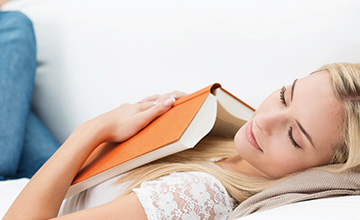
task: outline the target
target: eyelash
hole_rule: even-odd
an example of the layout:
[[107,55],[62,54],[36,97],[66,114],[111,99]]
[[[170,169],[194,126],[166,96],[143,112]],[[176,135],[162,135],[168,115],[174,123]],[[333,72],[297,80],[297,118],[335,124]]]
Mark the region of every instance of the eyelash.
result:
[[285,86],[281,88],[280,93],[280,100],[283,105],[287,106],[286,100],[285,99],[285,95],[286,87]]
[[299,146],[295,140],[294,140],[292,132],[292,127],[289,127],[288,131],[288,135],[290,140],[294,146],[295,148],[299,148],[300,149],[301,148],[300,144]]
[[[297,144],[298,143],[294,140],[292,132],[292,127],[289,127],[288,132],[288,136],[290,140],[295,148],[301,148],[301,146]],[[285,98],[286,87],[282,87],[280,91],[280,99],[281,103],[285,106],[287,106],[287,104]]]

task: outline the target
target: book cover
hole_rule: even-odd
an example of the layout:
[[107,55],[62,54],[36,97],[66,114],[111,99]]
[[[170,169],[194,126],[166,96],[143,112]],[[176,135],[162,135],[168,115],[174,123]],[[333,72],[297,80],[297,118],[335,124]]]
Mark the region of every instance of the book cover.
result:
[[[167,112],[156,119],[143,129],[131,138],[121,143],[105,143],[96,148],[85,163],[74,180],[68,192],[67,197],[86,189],[114,176],[118,175],[136,167],[173,153],[193,147],[205,134],[209,132],[215,123],[218,105],[216,98],[212,94],[213,91],[219,88],[226,93],[228,97],[253,112],[252,108],[222,88],[220,84],[215,83],[203,89],[176,100],[173,107]],[[201,137],[194,135],[195,140],[191,141],[184,141],[188,144],[178,143],[188,128],[191,127],[191,131],[198,129]],[[193,120],[201,108],[202,121],[197,120],[195,124]],[[206,127],[200,126],[207,123]]]

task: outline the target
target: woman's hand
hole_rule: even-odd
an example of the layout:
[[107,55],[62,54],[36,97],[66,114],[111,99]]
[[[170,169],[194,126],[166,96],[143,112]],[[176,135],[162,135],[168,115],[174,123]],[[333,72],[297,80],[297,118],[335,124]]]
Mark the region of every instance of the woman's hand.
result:
[[173,105],[176,99],[182,97],[187,94],[177,91],[173,91],[172,93],[168,93],[163,95],[154,95],[146,98],[137,103],[131,104],[123,104],[117,108],[98,117],[94,119],[95,124],[99,124],[104,125],[104,132],[101,132],[104,134],[103,141],[110,142],[121,142],[127,140],[149,124],[151,122],[158,117],[170,109]]
[[[110,141],[121,142],[131,137],[157,117],[164,113],[171,108],[176,98],[180,98],[186,94],[176,91],[160,96],[152,96],[145,99],[138,103],[132,104],[124,104],[113,110],[83,124],[78,127],[74,131],[58,150],[41,168],[33,177],[12,205],[3,219],[47,219],[56,217],[64,197],[67,191],[78,171],[91,153],[101,142]],[[92,216],[92,212],[82,211],[83,215],[88,219]],[[105,209],[98,212],[103,215]],[[111,203],[108,207],[112,208]]]

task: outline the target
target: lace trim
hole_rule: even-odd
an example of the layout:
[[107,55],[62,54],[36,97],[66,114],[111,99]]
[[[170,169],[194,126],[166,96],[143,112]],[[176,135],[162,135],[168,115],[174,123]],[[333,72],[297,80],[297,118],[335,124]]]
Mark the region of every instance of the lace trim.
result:
[[133,190],[137,195],[147,215],[148,219],[225,219],[230,215],[234,206],[234,202],[228,194],[223,185],[214,177],[208,174],[200,172],[180,172],[178,173],[173,173],[169,175],[152,181],[144,182],[141,187]]

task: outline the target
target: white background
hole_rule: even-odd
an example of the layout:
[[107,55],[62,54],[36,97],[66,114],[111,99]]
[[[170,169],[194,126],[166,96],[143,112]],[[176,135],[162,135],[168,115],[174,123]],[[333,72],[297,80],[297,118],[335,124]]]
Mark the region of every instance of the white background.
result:
[[[167,92],[176,89],[191,93],[214,82],[220,82],[223,87],[256,108],[269,93],[299,77],[303,77],[327,63],[338,62],[360,62],[360,1],[354,0],[248,0],[190,0],[16,0],[12,0],[3,8],[7,10],[20,10],[27,14],[33,21],[38,42],[38,56],[39,64],[35,87],[33,107],[55,135],[59,141],[63,141],[77,125],[124,102],[135,102],[148,95]],[[338,218],[355,219],[359,217],[358,198],[341,197],[336,199],[320,200],[286,206],[250,216],[245,219],[307,219],[311,218],[324,219],[334,219]]]
[[148,95],[167,92],[176,89],[191,93],[214,82],[220,82],[223,87],[256,108],[266,96],[276,89],[291,82],[296,78],[305,76],[325,64],[335,62],[359,62],[360,54],[360,2],[355,0],[304,0],[300,1],[286,0],[254,0],[250,1],[232,0],[215,1],[211,0],[183,0],[179,1],[163,0],[137,0],[127,1],[105,0],[15,0],[7,5],[6,9],[19,8],[33,20],[38,41],[38,50],[39,64],[34,101],[34,108],[60,141],[64,140],[77,125],[88,119],[113,108],[123,102],[135,102]]

